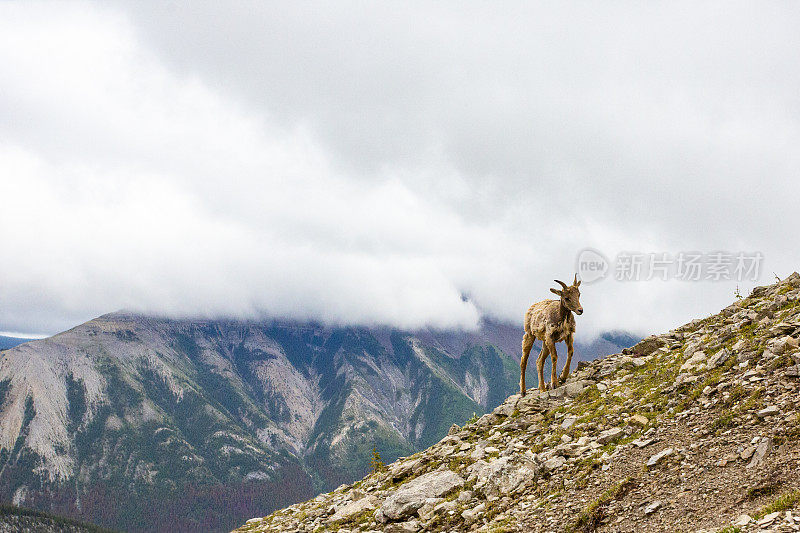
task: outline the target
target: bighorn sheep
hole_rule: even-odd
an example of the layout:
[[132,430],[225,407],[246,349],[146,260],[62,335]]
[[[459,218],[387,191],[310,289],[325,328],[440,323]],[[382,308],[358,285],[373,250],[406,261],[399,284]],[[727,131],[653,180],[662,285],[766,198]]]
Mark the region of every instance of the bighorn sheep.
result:
[[579,301],[580,294],[579,287],[581,282],[577,280],[577,273],[572,285],[568,286],[559,280],[554,280],[562,286],[563,290],[551,289],[549,290],[560,297],[560,300],[544,300],[532,305],[526,313],[524,321],[525,332],[522,343],[522,356],[520,364],[521,373],[520,382],[520,393],[523,397],[526,393],[525,380],[525,374],[528,358],[534,342],[537,338],[543,341],[542,348],[537,360],[539,390],[547,390],[544,381],[544,366],[547,355],[550,354],[552,364],[551,373],[551,389],[558,387],[556,342],[565,341],[568,352],[566,364],[561,375],[561,380],[566,381],[574,351],[573,346],[573,337],[576,325],[573,312],[579,315],[583,313],[583,309]]

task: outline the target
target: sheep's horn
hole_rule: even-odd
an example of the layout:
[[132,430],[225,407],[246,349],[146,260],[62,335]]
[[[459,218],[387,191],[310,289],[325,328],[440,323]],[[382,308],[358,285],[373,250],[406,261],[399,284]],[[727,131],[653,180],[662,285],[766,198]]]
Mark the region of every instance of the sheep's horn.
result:
[[565,283],[559,280],[553,280],[557,283],[561,285],[564,290],[566,290],[568,287]]
[[576,286],[580,283],[578,281],[577,278],[577,272],[574,277],[573,285]]

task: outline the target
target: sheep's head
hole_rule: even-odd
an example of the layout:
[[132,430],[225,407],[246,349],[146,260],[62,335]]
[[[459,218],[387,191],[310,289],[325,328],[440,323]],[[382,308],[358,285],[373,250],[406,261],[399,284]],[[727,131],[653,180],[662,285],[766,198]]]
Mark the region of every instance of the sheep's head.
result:
[[573,283],[571,286],[567,286],[564,282],[557,280],[554,281],[562,286],[562,290],[554,289],[550,289],[552,293],[559,295],[563,306],[579,315],[583,314],[583,308],[579,301],[580,293],[579,287],[581,282],[577,279],[577,275],[575,275]]

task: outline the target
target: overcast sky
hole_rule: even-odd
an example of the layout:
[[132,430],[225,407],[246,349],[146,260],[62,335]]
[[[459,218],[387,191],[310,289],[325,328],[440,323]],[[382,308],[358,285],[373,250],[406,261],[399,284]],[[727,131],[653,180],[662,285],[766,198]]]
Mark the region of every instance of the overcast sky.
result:
[[800,193],[800,3],[665,2],[549,3],[378,2],[298,3],[5,3],[0,4],[0,331],[52,334],[104,313],[124,308],[174,316],[307,317],[338,323],[381,323],[407,327],[474,327],[482,314],[519,322],[530,303],[549,297],[554,277],[571,282],[579,250],[592,246],[612,260],[621,252],[762,252],[760,281],[618,281],[611,278],[582,286],[585,312],[577,321],[581,337],[616,327],[643,334],[669,329],[731,303],[737,283],[742,293],[799,269],[798,204]]

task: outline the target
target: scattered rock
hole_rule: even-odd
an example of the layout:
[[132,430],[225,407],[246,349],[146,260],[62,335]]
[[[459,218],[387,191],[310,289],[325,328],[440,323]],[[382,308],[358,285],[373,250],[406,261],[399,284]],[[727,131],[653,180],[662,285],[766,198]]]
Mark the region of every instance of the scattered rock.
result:
[[771,405],[757,412],[757,417],[764,418],[770,416],[776,415],[780,413],[780,409],[775,405]]
[[660,501],[654,501],[646,506],[644,509],[644,514],[647,515],[651,514],[655,512],[662,506],[662,502]]
[[566,459],[561,456],[554,456],[546,461],[543,466],[549,472],[551,472],[559,469],[566,463]]
[[442,470],[428,473],[411,480],[402,485],[385,500],[379,511],[382,518],[390,520],[400,520],[410,515],[419,509],[428,498],[442,497],[455,489],[464,485],[464,479],[451,470]]
[[488,463],[482,460],[475,463],[467,469],[469,475],[468,480],[476,479],[475,488],[481,491],[490,498],[511,494],[524,485],[534,483],[537,477],[538,469],[536,464],[522,456],[517,458],[511,457],[504,457]]
[[383,527],[383,533],[415,533],[421,529],[419,522],[415,520],[406,522],[389,524]]
[[666,458],[674,454],[674,449],[670,447],[663,450],[657,453],[650,457],[646,463],[646,467],[652,467],[657,465],[661,462]]
[[732,352],[725,348],[723,348],[711,356],[708,361],[707,365],[709,369],[714,369],[725,364],[732,355]]
[[573,397],[578,395],[584,391],[587,387],[594,383],[594,382],[587,380],[579,380],[575,381],[569,382],[564,386],[564,393],[569,397]]
[[376,508],[376,502],[375,498],[371,496],[367,496],[358,500],[348,503],[340,508],[331,516],[331,520],[334,521],[347,520],[364,511],[371,510]]
[[680,367],[680,371],[682,372],[686,371],[690,372],[694,371],[699,370],[706,367],[707,354],[701,350],[696,352]]
[[647,426],[649,423],[649,419],[642,415],[637,414],[628,418],[627,421],[630,424],[641,426]]
[[772,438],[763,438],[758,444],[747,467],[748,468],[753,468],[761,465],[772,450],[773,444]]
[[639,356],[649,355],[657,349],[667,344],[667,340],[659,336],[653,335],[647,337],[635,345],[630,349],[630,353]]
[[616,427],[605,431],[601,432],[597,439],[600,444],[606,444],[615,440],[622,436],[624,433],[623,428]]

